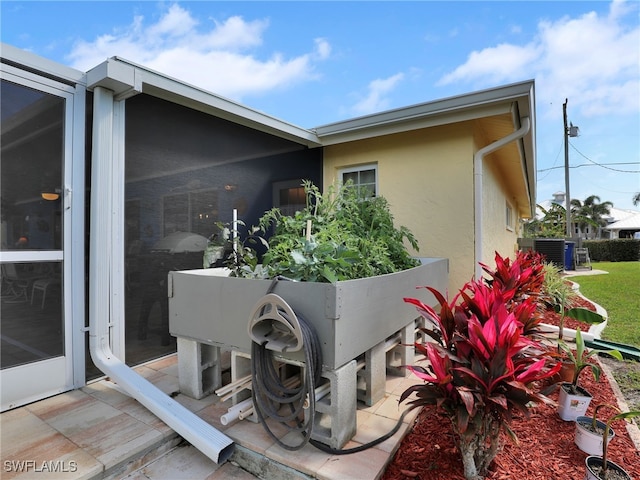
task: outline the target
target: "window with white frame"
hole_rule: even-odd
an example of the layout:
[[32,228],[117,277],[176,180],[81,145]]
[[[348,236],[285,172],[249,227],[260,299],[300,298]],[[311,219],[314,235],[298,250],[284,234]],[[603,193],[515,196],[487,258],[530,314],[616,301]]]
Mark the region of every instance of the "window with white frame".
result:
[[377,165],[369,164],[371,165],[362,165],[339,170],[340,180],[342,184],[352,181],[355,187],[358,188],[359,196],[363,198],[367,198],[376,197],[378,193],[377,178]]
[[513,209],[509,203],[507,201],[505,210],[506,216],[505,215],[506,228],[509,230],[514,230],[514,216]]

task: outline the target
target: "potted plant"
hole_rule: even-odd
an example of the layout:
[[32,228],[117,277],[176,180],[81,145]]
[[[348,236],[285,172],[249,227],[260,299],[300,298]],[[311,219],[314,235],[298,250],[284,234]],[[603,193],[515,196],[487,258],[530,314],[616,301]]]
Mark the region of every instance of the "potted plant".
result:
[[[576,420],[576,427],[574,440],[576,444],[581,450],[590,455],[601,455],[603,451],[603,432],[606,427],[606,423],[597,419],[598,413],[602,408],[609,408],[614,410],[620,412],[618,408],[612,405],[606,404],[598,404],[595,409],[592,417],[586,416],[578,416]],[[610,427],[606,442],[610,442],[615,435],[615,431]]]
[[602,433],[602,456],[589,455],[585,460],[586,470],[586,475],[585,480],[632,480],[630,475],[619,465],[607,459],[608,449],[608,438],[612,422],[621,419],[628,419],[640,416],[640,411],[629,411],[615,414],[608,418]]
[[560,382],[572,382],[576,371],[576,364],[562,350],[559,343],[563,341],[564,335],[564,322],[566,318],[571,318],[585,323],[596,324],[606,320],[601,314],[583,307],[579,307],[565,308],[564,304],[560,308],[560,318],[558,332],[558,356],[562,366],[558,375]]
[[500,448],[500,435],[503,430],[517,442],[515,435],[510,426],[514,410],[529,414],[528,409],[532,404],[551,401],[537,391],[537,381],[554,375],[560,367],[549,359],[535,341],[523,335],[523,324],[518,320],[519,312],[535,308],[533,297],[525,298],[519,303],[511,303],[513,289],[503,290],[498,282],[488,285],[480,280],[466,285],[450,304],[435,288],[426,287],[438,300],[440,307],[439,312],[418,299],[405,297],[434,328],[423,330],[433,341],[415,344],[416,348],[427,356],[430,362],[428,367],[417,366],[409,367],[424,383],[410,387],[401,394],[400,401],[404,401],[414,394],[408,405],[415,407],[433,405],[444,410],[451,422],[461,453],[465,479],[477,479],[484,476]]
[[[570,318],[587,323],[601,323],[606,319],[596,312],[580,307],[573,307],[574,299],[577,295],[571,286],[560,274],[556,266],[550,263],[544,263],[543,268],[543,282],[542,291],[540,295],[541,305],[545,310],[550,309],[554,311],[559,315],[558,324],[558,341],[564,341],[564,327],[566,318]],[[556,380],[563,382],[572,382],[575,371],[575,365],[558,346],[556,356],[562,366]]]
[[600,366],[596,363],[589,361],[592,356],[599,354],[607,354],[619,360],[623,360],[620,351],[614,350],[586,349],[580,329],[576,329],[576,333],[575,342],[576,346],[575,351],[563,341],[558,342],[559,347],[566,355],[568,359],[574,366],[574,374],[571,382],[563,382],[560,386],[558,402],[558,411],[560,418],[566,421],[574,421],[579,416],[584,415],[589,405],[592,398],[591,394],[581,386],[578,385],[578,380],[580,375],[584,369],[590,368],[596,382],[599,381],[601,370]]

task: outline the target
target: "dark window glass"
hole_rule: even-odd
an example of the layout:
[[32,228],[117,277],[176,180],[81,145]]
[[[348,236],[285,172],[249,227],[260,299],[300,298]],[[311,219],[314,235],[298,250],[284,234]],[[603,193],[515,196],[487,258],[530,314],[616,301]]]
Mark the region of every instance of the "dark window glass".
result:
[[[126,243],[125,281],[127,286],[125,332],[127,364],[133,365],[175,351],[177,342],[169,333],[169,317],[166,280],[169,271],[202,268],[204,248],[208,238],[219,231],[216,223],[231,224],[234,209],[239,219],[248,227],[255,225],[264,212],[274,206],[273,185],[283,178],[309,179],[321,187],[321,149],[310,150],[293,142],[149,96],[141,94],[126,101],[125,189]],[[288,202],[304,202],[304,194],[297,189],[283,192]],[[246,229],[240,227],[240,240],[246,239]],[[211,312],[211,321],[215,322],[216,312]]]

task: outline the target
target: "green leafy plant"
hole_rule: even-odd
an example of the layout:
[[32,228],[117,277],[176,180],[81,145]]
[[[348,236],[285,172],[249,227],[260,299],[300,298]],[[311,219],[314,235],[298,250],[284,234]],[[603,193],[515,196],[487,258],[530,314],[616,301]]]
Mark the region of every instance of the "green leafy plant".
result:
[[557,268],[549,263],[545,263],[543,269],[543,275],[544,279],[542,289],[540,296],[542,303],[546,308],[551,308],[560,314],[560,318],[558,328],[558,340],[562,342],[564,335],[564,328],[565,318],[571,318],[588,323],[600,323],[605,320],[603,316],[586,308],[572,306],[577,294],[571,286],[560,274]]
[[586,348],[581,331],[577,328],[575,340],[576,346],[575,351],[565,342],[560,340],[558,344],[561,350],[565,353],[567,358],[575,367],[571,384],[571,389],[570,393],[577,394],[577,390],[578,380],[580,375],[584,369],[589,367],[597,383],[601,374],[601,367],[597,364],[588,360],[595,355],[602,354],[606,354],[612,356],[618,360],[622,360],[622,354],[617,350],[610,350],[590,349]]
[[203,268],[209,268],[216,265],[223,260],[230,250],[232,249],[230,224],[221,222],[215,222],[216,231],[209,236],[206,248],[203,253]]
[[524,225],[524,232],[526,237],[555,238],[563,238],[566,230],[566,209],[557,203],[552,203],[548,209],[543,208],[541,205],[537,205],[543,214],[543,218],[535,218]]
[[528,415],[530,405],[541,402],[553,403],[536,389],[536,382],[555,374],[561,367],[548,359],[545,349],[523,334],[523,323],[517,319],[535,308],[535,298],[523,296],[522,302],[512,302],[514,289],[502,289],[503,281],[489,285],[482,281],[469,282],[450,303],[435,289],[425,286],[435,297],[439,305],[439,312],[416,298],[405,298],[405,302],[415,305],[418,311],[433,327],[421,329],[434,341],[414,344],[416,348],[427,356],[430,365],[409,367],[424,383],[410,387],[401,394],[400,401],[406,401],[413,393],[416,397],[408,403],[413,406],[434,405],[444,410],[451,421],[462,457],[465,479],[476,479],[486,474],[489,466],[499,451],[501,431],[505,431],[517,443],[517,438],[509,425],[516,410]]
[[[395,228],[387,201],[382,197],[363,199],[351,182],[338,187],[330,186],[324,195],[310,181],[303,181],[307,201],[305,208],[291,216],[285,216],[277,207],[268,211],[259,220],[258,228],[263,237],[272,231],[259,275],[271,278],[281,275],[296,280],[331,282],[374,276],[403,270],[419,265],[418,261],[409,255],[405,242],[418,251],[417,241],[406,227]],[[256,276],[256,269],[247,264],[236,266],[235,271],[240,276]],[[238,263],[244,263],[244,258],[240,254]]]
[[608,452],[608,438],[610,434],[612,423],[617,420],[625,420],[640,416],[640,411],[629,411],[623,412],[616,406],[608,404],[599,404],[594,410],[591,426],[594,432],[598,432],[597,419],[597,413],[603,408],[609,408],[617,412],[617,413],[608,417],[605,423],[605,427],[602,433],[603,440],[602,443],[602,471],[599,477],[605,480],[609,477],[607,476],[608,466],[607,462]]
[[540,294],[540,299],[543,304],[559,313],[563,310],[570,308],[577,294],[566,280],[562,276],[556,266],[551,263],[545,262],[543,265],[543,281],[542,290]]

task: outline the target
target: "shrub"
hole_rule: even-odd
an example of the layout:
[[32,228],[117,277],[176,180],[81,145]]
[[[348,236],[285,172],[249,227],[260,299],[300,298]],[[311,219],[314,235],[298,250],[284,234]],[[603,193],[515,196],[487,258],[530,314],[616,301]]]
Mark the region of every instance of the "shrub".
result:
[[486,282],[481,280],[468,283],[450,303],[435,289],[426,287],[436,298],[440,306],[439,312],[416,298],[406,298],[433,327],[421,330],[435,341],[415,344],[416,348],[427,356],[430,362],[428,367],[414,366],[409,368],[425,383],[412,386],[402,393],[399,401],[406,401],[412,393],[416,397],[408,403],[413,406],[435,405],[443,409],[450,419],[457,438],[466,479],[476,479],[484,475],[499,449],[500,432],[504,430],[515,440],[515,435],[509,426],[515,410],[528,415],[530,404],[551,401],[537,391],[535,382],[553,375],[560,369],[561,364],[549,365],[548,351],[524,334],[523,320],[529,317],[535,309],[537,300],[534,296],[522,295],[521,301],[514,301],[518,277],[524,258],[518,258],[513,262],[519,264],[505,270],[507,262],[503,262],[496,272],[490,272],[494,281]]
[[577,295],[571,286],[562,276],[557,268],[552,263],[545,263],[543,267],[543,284],[540,299],[543,304],[557,312],[569,309]]
[[633,261],[640,261],[640,240],[636,239],[612,239],[610,240],[597,240],[585,241],[583,244],[584,247],[589,249],[589,253],[591,261],[608,261],[612,262]]

